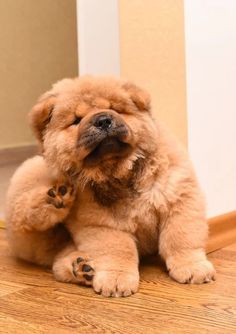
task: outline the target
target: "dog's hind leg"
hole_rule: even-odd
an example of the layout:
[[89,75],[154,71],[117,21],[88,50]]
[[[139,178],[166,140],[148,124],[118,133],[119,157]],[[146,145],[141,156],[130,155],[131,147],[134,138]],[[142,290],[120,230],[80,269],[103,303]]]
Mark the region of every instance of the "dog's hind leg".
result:
[[72,242],[66,247],[57,255],[53,264],[53,273],[55,277],[58,281],[64,282],[75,283],[89,286],[92,285],[92,282],[94,274],[93,263],[86,254],[81,252],[77,251],[73,243]]
[[45,266],[51,268],[55,258],[60,251],[64,248],[71,242],[71,238],[67,230],[61,223],[56,226],[45,231],[31,231],[21,232],[23,231],[8,232],[8,237],[11,250],[12,254],[16,257],[35,264]]

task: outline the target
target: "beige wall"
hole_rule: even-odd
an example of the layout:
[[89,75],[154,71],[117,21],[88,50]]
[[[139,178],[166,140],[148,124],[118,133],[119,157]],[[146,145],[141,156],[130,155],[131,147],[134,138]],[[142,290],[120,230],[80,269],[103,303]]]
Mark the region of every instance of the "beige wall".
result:
[[156,116],[165,122],[168,126],[181,140],[185,144],[187,144],[186,96],[185,81],[184,33],[184,19],[183,0],[120,0],[120,29],[121,51],[121,75],[135,81],[151,92],[153,109]]
[[38,96],[50,87],[52,83],[64,77],[72,77],[77,75],[76,6],[76,0],[0,0],[0,29],[1,33],[0,48],[0,147],[18,146],[31,143],[33,139],[27,123],[27,114],[33,104]]

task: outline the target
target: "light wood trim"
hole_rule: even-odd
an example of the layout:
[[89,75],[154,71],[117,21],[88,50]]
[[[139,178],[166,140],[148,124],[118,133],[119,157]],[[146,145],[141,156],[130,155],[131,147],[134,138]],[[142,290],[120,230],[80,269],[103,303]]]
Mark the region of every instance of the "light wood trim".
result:
[[27,145],[25,146],[14,147],[8,148],[0,149],[0,166],[2,166],[12,164],[20,163],[27,159],[28,158],[39,153],[38,148],[36,145]]
[[207,251],[208,253],[217,250],[236,242],[236,211],[235,211],[228,213],[212,218],[208,220],[209,228],[209,237],[207,247]]

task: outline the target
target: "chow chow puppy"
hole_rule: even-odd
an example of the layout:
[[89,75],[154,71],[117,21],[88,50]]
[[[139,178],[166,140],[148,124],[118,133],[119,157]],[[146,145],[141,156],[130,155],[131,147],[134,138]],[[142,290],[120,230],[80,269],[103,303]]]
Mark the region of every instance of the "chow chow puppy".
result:
[[15,254],[20,258],[43,265],[51,266],[57,280],[92,285],[95,291],[105,296],[128,296],[137,291],[139,284],[139,258],[145,255],[159,253],[165,262],[171,278],[181,283],[204,283],[215,279],[215,271],[212,264],[207,260],[204,250],[208,231],[205,215],[204,200],[190,162],[185,152],[181,147],[152,116],[149,95],[144,91],[132,83],[113,78],[82,77],[73,79],[65,79],[55,84],[52,89],[41,97],[30,113],[30,121],[35,134],[42,148],[43,154],[28,160],[17,170],[11,181],[7,201],[7,217],[9,241]]

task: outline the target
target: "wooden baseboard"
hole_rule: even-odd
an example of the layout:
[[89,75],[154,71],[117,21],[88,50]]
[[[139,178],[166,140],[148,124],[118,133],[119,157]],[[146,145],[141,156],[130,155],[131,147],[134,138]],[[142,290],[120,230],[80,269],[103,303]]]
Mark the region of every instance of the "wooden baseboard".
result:
[[209,226],[209,237],[207,247],[207,252],[209,253],[227,246],[231,244],[236,243],[236,211],[235,211],[228,213],[212,218],[208,220]]
[[28,158],[39,153],[38,148],[36,145],[26,145],[28,146],[24,146],[8,148],[0,149],[0,166],[4,166],[6,165],[19,163],[19,164]]

